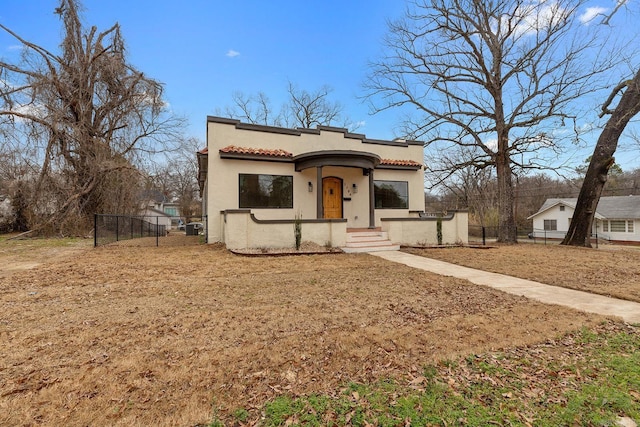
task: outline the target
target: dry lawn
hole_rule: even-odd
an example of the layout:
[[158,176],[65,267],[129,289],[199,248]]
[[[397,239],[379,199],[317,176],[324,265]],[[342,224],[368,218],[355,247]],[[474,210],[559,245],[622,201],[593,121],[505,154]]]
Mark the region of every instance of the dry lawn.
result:
[[640,302],[640,249],[636,247],[626,247],[604,246],[599,249],[533,244],[522,244],[518,245],[501,245],[487,249],[480,249],[463,247],[440,249],[407,249],[408,252],[456,264],[531,280],[553,285],[595,293],[633,301]]
[[[463,281],[418,271],[366,255],[329,254],[268,258],[251,258],[232,255],[218,246],[181,246],[177,239],[174,247],[140,247],[130,244],[84,249],[25,270],[0,275],[0,425],[193,425],[210,421],[214,413],[224,416],[239,407],[260,407],[268,399],[285,393],[295,395],[317,392],[333,394],[349,381],[372,381],[388,377],[404,378],[421,371],[425,364],[458,355],[536,343],[599,321],[599,317],[535,302]],[[575,270],[565,271],[553,264],[547,268],[567,277],[584,268],[586,276],[595,270],[592,263],[577,261],[588,251],[570,250]],[[462,249],[444,252],[469,258],[505,254],[503,249],[472,252]],[[8,264],[0,257],[0,269]],[[561,249],[553,259],[560,260]]]

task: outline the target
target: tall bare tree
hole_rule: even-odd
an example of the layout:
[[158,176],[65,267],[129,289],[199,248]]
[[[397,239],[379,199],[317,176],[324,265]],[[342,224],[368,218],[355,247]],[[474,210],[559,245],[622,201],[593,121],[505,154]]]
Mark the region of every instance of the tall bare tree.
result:
[[163,88],[160,83],[146,76],[127,62],[124,42],[118,23],[100,33],[96,27],[84,28],[80,18],[81,3],[77,0],[60,0],[55,12],[60,17],[63,27],[63,37],[58,54],[31,42],[1,24],[1,29],[15,38],[23,47],[22,61],[14,63],[0,60],[0,117],[8,117],[25,132],[24,147],[38,149],[39,175],[31,187],[32,204],[38,204],[39,213],[32,227],[61,231],[73,224],[86,228],[91,224],[92,214],[102,212],[121,212],[134,209],[136,196],[133,183],[140,177],[135,165],[138,156],[161,150],[179,129],[180,120],[168,114],[162,98]]
[[554,130],[567,124],[573,132],[579,112],[574,101],[600,87],[597,77],[610,68],[617,57],[615,53],[598,51],[602,43],[581,28],[577,14],[585,2],[581,0],[498,0],[489,2],[477,0],[414,0],[402,19],[390,24],[386,43],[389,53],[372,65],[372,72],[366,84],[375,111],[402,106],[410,107],[413,117],[406,121],[406,135],[425,141],[429,171],[441,183],[458,169],[471,166],[480,169],[495,168],[498,192],[499,227],[498,241],[516,243],[516,224],[514,214],[514,185],[512,177],[519,169],[548,167],[548,156],[561,149],[561,133]]
[[[603,105],[601,117],[607,114],[611,115],[600,135],[597,142],[580,191],[571,223],[562,243],[564,245],[591,247],[591,230],[598,203],[609,174],[610,170],[615,164],[614,156],[620,136],[631,119],[640,112],[640,69],[634,77],[617,85]],[[609,109],[612,102],[616,99],[620,92],[623,92],[616,107],[612,110]]]
[[[620,82],[612,91],[603,104],[600,116],[610,115],[598,139],[585,174],[584,180],[576,204],[576,208],[567,233],[561,244],[566,245],[591,247],[591,232],[597,206],[611,171],[615,166],[615,160],[614,155],[617,149],[619,139],[631,119],[640,112],[640,69],[637,69],[635,75],[631,78]],[[627,7],[628,0],[619,0],[611,13],[603,17],[602,24],[610,25],[612,19],[622,7]],[[617,105],[611,110],[612,103],[619,99]]]

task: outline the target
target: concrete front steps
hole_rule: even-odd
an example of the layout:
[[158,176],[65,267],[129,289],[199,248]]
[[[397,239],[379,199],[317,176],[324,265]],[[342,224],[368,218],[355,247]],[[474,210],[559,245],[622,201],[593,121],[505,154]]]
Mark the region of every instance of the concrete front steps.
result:
[[377,229],[356,229],[352,229],[347,231],[346,244],[347,245],[341,248],[345,253],[351,253],[385,251],[396,251],[400,249],[400,245],[393,244],[388,238],[388,234]]

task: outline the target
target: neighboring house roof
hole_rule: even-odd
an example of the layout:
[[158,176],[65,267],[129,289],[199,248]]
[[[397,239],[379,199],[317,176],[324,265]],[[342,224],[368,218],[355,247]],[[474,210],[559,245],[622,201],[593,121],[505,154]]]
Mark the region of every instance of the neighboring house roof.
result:
[[145,208],[144,210],[144,214],[147,215],[151,215],[167,217],[171,217],[171,216],[163,211],[153,208]]
[[150,190],[143,190],[140,194],[140,199],[145,201],[152,200],[157,203],[163,203],[167,201],[166,197],[161,191],[153,189],[148,189]]
[[[600,198],[596,211],[596,218],[603,219],[603,218],[616,219],[640,219],[640,196],[632,196],[606,196]],[[564,205],[570,207],[575,210],[577,198],[552,198],[546,200],[538,212],[527,218],[530,219],[557,205]]]

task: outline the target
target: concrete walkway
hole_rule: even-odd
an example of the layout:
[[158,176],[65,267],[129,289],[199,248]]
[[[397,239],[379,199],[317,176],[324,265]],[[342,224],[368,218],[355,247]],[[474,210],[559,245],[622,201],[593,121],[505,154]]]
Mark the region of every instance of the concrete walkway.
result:
[[445,276],[449,276],[464,279],[476,284],[488,286],[509,293],[530,298],[545,303],[561,305],[588,312],[605,315],[617,316],[630,323],[640,323],[640,303],[632,302],[550,285],[500,274],[487,272],[427,258],[398,251],[371,252],[370,255],[380,257],[384,259]]

